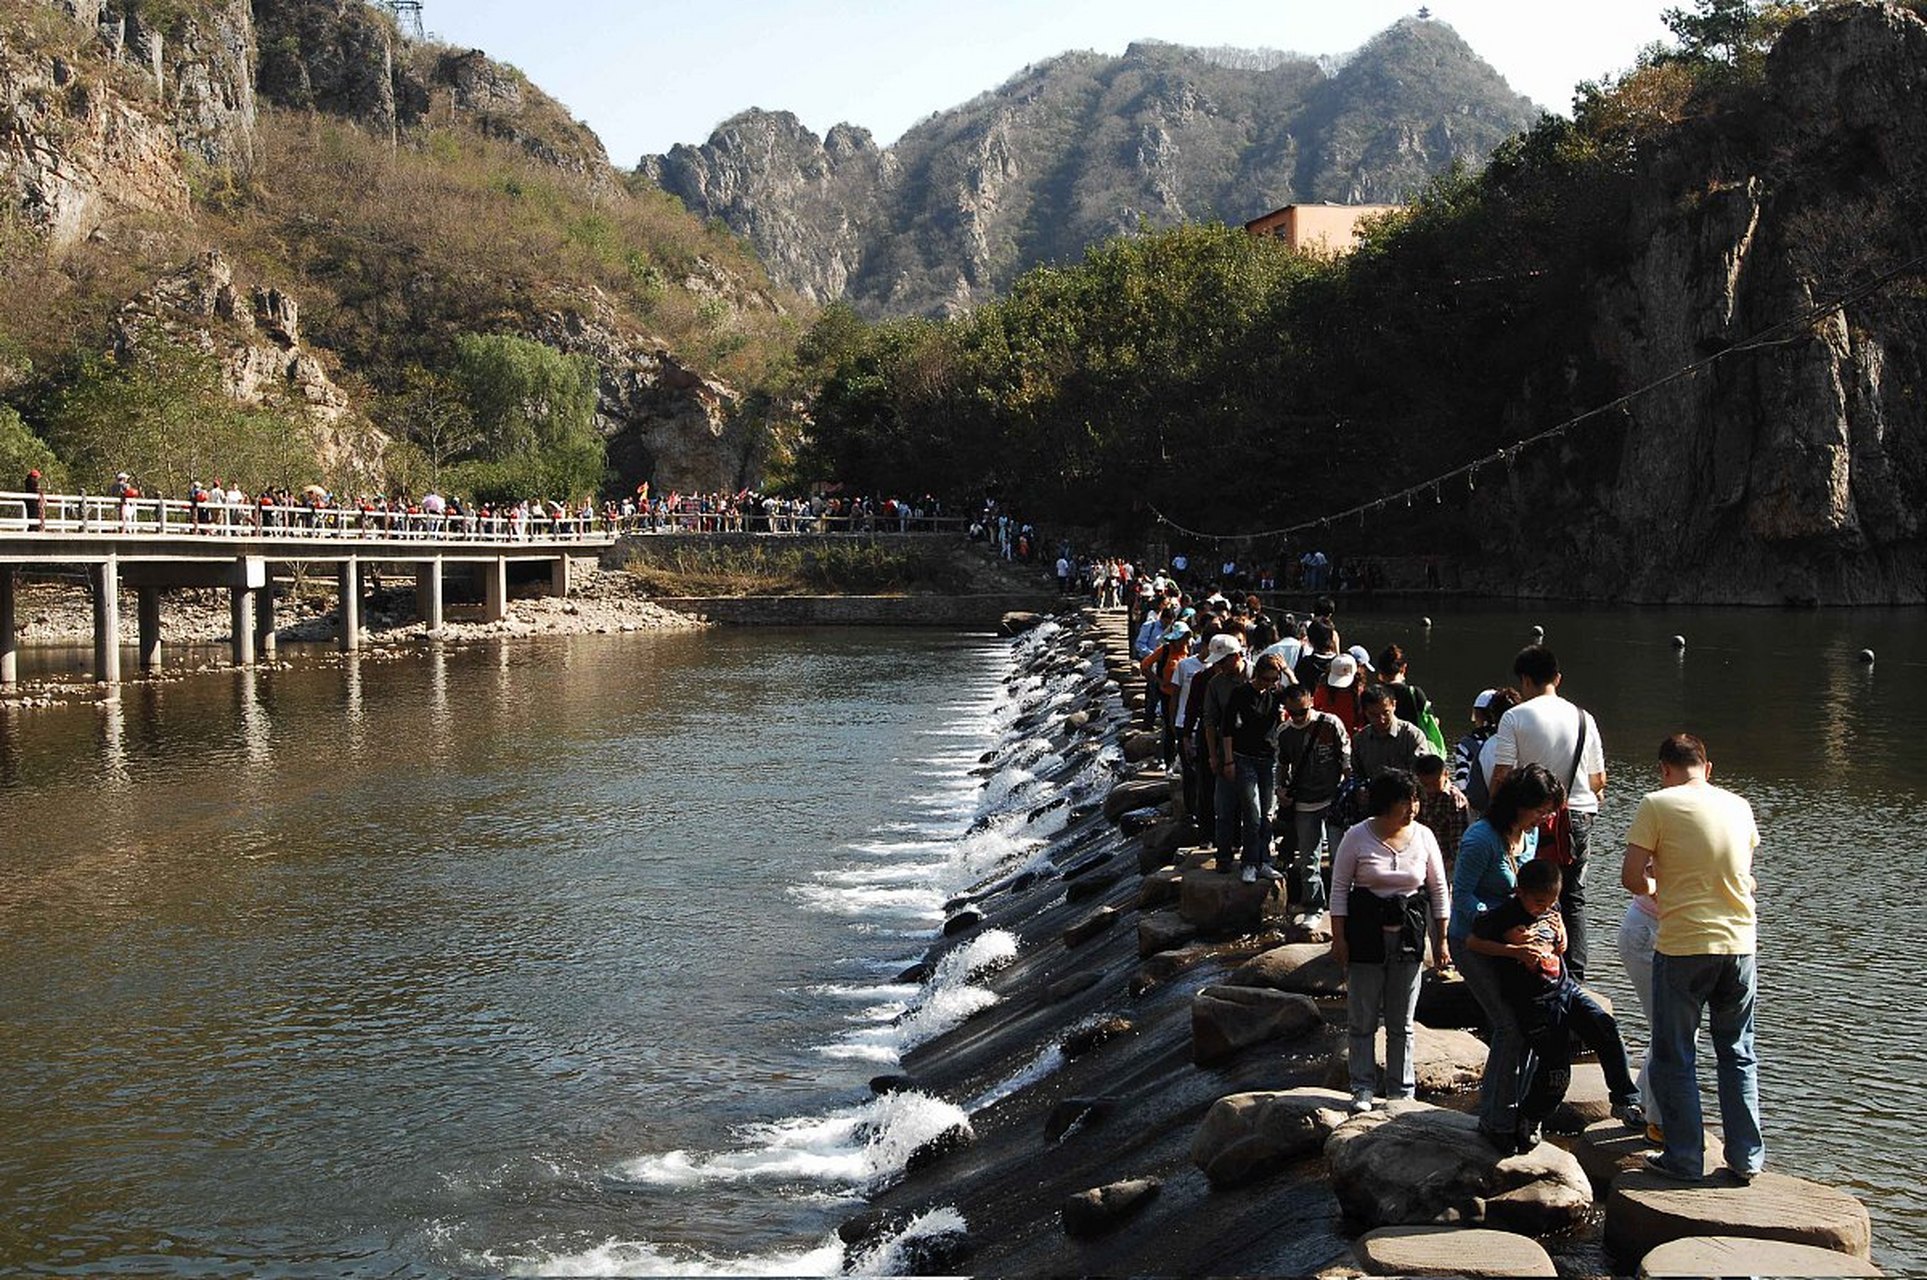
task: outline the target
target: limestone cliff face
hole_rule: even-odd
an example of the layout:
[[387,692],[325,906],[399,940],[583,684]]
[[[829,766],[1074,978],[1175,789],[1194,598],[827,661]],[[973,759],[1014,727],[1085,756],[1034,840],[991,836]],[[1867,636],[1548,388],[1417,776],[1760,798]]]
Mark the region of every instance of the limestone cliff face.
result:
[[[1506,531],[1535,589],[1648,599],[1755,602],[1920,602],[1927,599],[1927,401],[1927,312],[1920,272],[1809,323],[1814,308],[1927,251],[1921,216],[1927,177],[1927,26],[1905,10],[1879,5],[1849,5],[1825,10],[1791,29],[1770,55],[1765,109],[1750,121],[1708,120],[1645,162],[1629,210],[1630,265],[1598,283],[1589,357],[1604,363],[1629,390],[1765,333],[1768,339],[1636,400],[1623,421],[1559,461],[1560,472],[1586,481],[1554,483],[1543,463],[1526,476],[1547,527]],[[1596,513],[1567,521],[1562,509]]]
[[843,124],[821,140],[786,113],[746,112],[721,125],[707,143],[643,159],[640,171],[704,216],[719,217],[753,242],[778,281],[820,302],[846,297],[868,315],[947,312],[991,298],[1030,265],[1077,258],[1094,241],[1140,226],[1212,218],[1240,222],[1293,200],[1372,201],[1399,199],[1456,160],[1478,164],[1497,143],[1535,118],[1535,110],[1443,24],[1413,19],[1396,23],[1338,68],[1292,55],[1197,50],[1150,42],[1134,44],[1120,58],[1075,52],[1026,70],[995,91],[917,125],[889,149],[878,150],[867,133]]

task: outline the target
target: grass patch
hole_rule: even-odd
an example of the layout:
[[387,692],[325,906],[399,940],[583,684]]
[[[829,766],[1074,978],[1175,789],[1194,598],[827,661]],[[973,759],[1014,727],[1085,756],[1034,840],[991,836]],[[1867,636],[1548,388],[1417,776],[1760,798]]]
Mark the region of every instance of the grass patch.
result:
[[970,589],[970,574],[949,544],[907,546],[854,540],[845,542],[673,545],[633,548],[622,568],[636,577],[650,594],[660,596],[860,595],[956,594]]

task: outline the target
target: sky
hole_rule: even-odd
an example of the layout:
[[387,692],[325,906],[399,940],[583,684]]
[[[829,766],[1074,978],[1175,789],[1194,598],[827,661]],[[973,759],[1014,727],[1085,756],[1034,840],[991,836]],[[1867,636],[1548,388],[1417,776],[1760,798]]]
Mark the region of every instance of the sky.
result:
[[[514,64],[598,131],[615,163],[624,167],[680,142],[701,143],[719,122],[748,107],[790,110],[818,134],[845,120],[869,129],[886,146],[922,118],[994,88],[1028,65],[1076,48],[1116,54],[1141,37],[1191,45],[1282,49],[1312,55],[1343,55],[1420,5],[1386,0],[949,0],[424,0],[424,24],[432,35]],[[1642,47],[1667,35],[1659,14],[1672,0],[1436,0],[1431,16],[1448,23],[1517,90],[1547,109],[1568,113],[1575,84],[1628,68]]]

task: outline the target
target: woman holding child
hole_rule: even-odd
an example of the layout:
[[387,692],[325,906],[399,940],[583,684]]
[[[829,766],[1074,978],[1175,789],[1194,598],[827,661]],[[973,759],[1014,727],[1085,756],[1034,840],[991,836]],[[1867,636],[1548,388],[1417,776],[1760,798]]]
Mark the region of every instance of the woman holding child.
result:
[[1498,960],[1475,952],[1467,944],[1477,917],[1506,903],[1515,894],[1518,866],[1536,851],[1536,830],[1541,816],[1564,802],[1563,788],[1543,766],[1533,764],[1513,772],[1493,796],[1484,816],[1466,830],[1454,868],[1451,910],[1447,933],[1451,954],[1485,1016],[1491,1035],[1481,1086],[1479,1124],[1488,1137],[1509,1139],[1516,1131],[1523,1032],[1500,991]]
[[1376,1090],[1375,1032],[1382,1019],[1386,1030],[1386,1093],[1390,1101],[1414,1097],[1413,1024],[1429,931],[1435,968],[1448,968],[1444,925],[1451,909],[1441,852],[1431,831],[1417,821],[1421,788],[1411,772],[1389,768],[1373,777],[1367,788],[1368,818],[1345,833],[1334,858],[1331,904],[1332,956],[1346,971],[1348,998],[1349,1071],[1353,1111],[1369,1110]]

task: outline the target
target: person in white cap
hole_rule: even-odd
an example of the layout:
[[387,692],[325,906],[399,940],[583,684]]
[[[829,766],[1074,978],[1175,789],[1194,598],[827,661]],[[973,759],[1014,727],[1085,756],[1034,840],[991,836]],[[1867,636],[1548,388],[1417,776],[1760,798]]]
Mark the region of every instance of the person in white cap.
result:
[[1318,710],[1333,715],[1345,724],[1348,732],[1355,732],[1366,722],[1358,684],[1358,664],[1349,653],[1340,653],[1331,659],[1323,680],[1317,683],[1314,690],[1314,707]]
[[1239,850],[1240,810],[1232,746],[1224,731],[1225,715],[1234,691],[1246,681],[1243,638],[1230,630],[1213,637],[1204,659],[1209,675],[1204,687],[1200,715],[1204,753],[1213,785],[1212,807],[1218,871],[1228,873],[1234,869]]
[[1505,712],[1520,701],[1519,692],[1510,688],[1489,688],[1479,692],[1469,715],[1473,726],[1455,745],[1451,761],[1453,784],[1466,796],[1475,820],[1490,804],[1491,741]]

